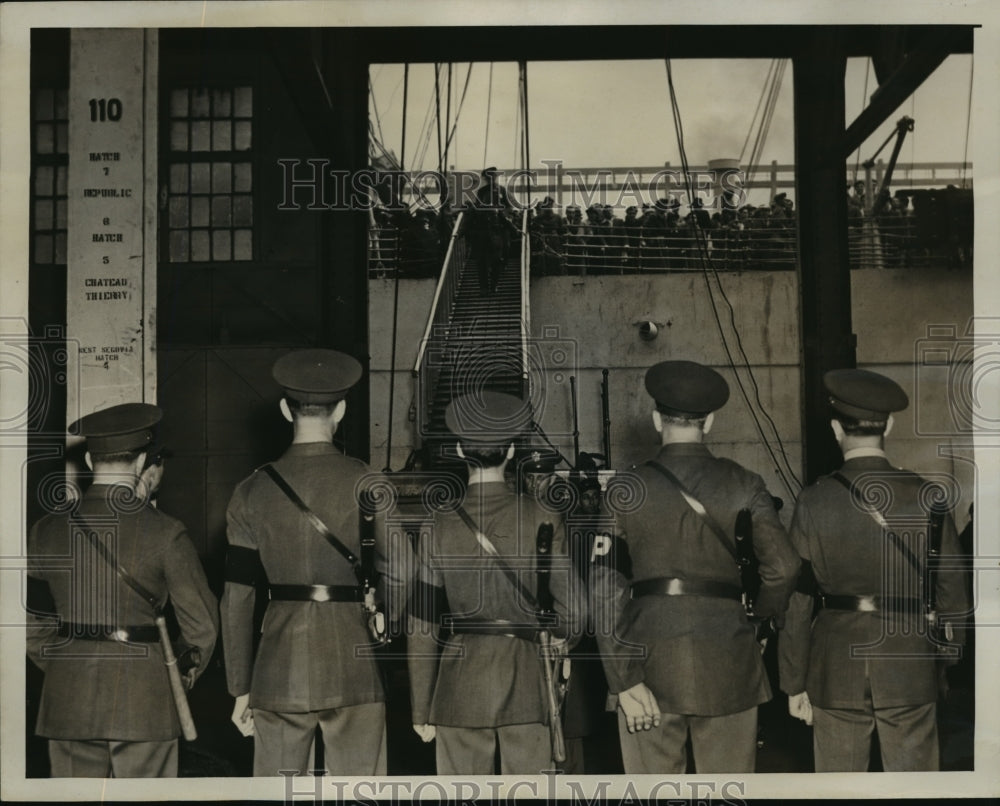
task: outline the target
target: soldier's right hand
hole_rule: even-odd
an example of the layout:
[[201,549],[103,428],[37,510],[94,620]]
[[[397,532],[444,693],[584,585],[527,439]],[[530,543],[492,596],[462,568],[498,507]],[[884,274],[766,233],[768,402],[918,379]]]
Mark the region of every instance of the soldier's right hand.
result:
[[253,712],[249,705],[249,693],[236,697],[233,711],[231,719],[237,728],[244,737],[252,736],[255,732],[253,718]]
[[436,736],[436,728],[434,725],[424,724],[414,724],[413,727],[415,731],[420,737],[424,743],[428,743],[434,740]]
[[661,717],[660,711],[655,697],[651,691],[644,683],[640,682],[629,689],[618,693],[618,703],[626,719],[626,723],[629,733],[633,733],[639,730],[647,730],[660,725]]
[[803,721],[807,725],[813,725],[813,710],[807,692],[805,691],[789,696],[788,703],[789,711],[790,715]]

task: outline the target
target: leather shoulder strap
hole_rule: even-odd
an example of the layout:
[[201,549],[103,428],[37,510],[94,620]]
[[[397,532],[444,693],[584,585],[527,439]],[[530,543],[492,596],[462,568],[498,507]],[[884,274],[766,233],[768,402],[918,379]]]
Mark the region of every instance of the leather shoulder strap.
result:
[[537,598],[520,580],[517,575],[504,560],[488,537],[481,531],[463,506],[458,506],[456,512],[476,538],[478,542],[485,552],[492,557],[499,569],[515,589],[533,609],[537,610],[539,606]]
[[296,492],[271,464],[266,464],[261,468],[307,519],[316,531],[351,564],[357,574],[361,574],[361,565],[359,560],[347,546],[333,534],[322,520],[310,509]]
[[860,507],[865,510],[882,529],[888,539],[904,556],[908,563],[919,572],[922,572],[921,563],[915,554],[890,527],[883,513],[871,505],[864,501],[861,493],[854,484],[838,471],[829,476],[846,488]]
[[119,563],[112,550],[99,539],[96,531],[82,518],[76,515],[76,520],[83,528],[84,533],[91,544],[109,566],[111,566],[122,581],[142,598],[149,603],[153,610],[155,615],[160,616],[162,609],[158,597],[146,588]]
[[706,509],[671,471],[655,460],[649,460],[646,464],[656,470],[674,486],[692,510],[696,513],[733,558],[739,563],[738,551],[726,532],[711,516]]

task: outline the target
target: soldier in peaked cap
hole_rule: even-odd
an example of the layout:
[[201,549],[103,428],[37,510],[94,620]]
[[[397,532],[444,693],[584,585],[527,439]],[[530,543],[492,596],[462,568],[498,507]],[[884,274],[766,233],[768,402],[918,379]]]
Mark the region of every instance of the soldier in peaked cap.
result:
[[[189,688],[209,663],[218,632],[217,603],[208,586],[199,558],[182,524],[149,505],[137,482],[162,413],[154,404],[129,403],[94,412],[73,424],[69,430],[86,438],[86,461],[93,471],[93,482],[73,509],[46,515],[31,530],[28,547],[28,656],[45,674],[36,732],[48,738],[52,777],[172,777],[177,776],[179,723],[155,619],[167,599],[172,603],[184,642],[194,648],[182,673]],[[115,572],[117,564],[145,591],[140,593]]]
[[420,543],[418,581],[411,602],[408,634],[413,727],[426,743],[436,738],[437,774],[494,774],[494,753],[499,744],[501,774],[535,774],[551,768],[549,714],[539,643],[537,536],[541,523],[553,524],[551,584],[556,619],[548,628],[559,638],[575,632],[571,622],[580,609],[571,605],[565,535],[561,515],[543,510],[532,498],[511,492],[504,482],[504,467],[514,454],[514,442],[531,425],[531,405],[512,396],[486,391],[453,399],[446,411],[446,424],[455,437],[457,454],[469,464],[468,490],[459,506],[437,513],[431,534]]
[[482,176],[483,182],[477,191],[475,204],[468,210],[467,217],[472,254],[477,263],[481,295],[485,296],[496,289],[511,247],[512,234],[515,230],[509,219],[512,210],[507,191],[499,181],[496,166],[483,169]]
[[[892,413],[905,409],[909,400],[900,386],[885,376],[865,370],[845,369],[830,371],[823,377],[832,412],[831,424],[845,462],[834,474],[822,477],[798,496],[791,529],[792,540],[803,560],[802,580],[790,603],[779,647],[780,686],[789,696],[789,712],[813,727],[816,771],[867,771],[873,730],[877,731],[885,771],[938,770],[939,761],[936,719],[936,659],[948,654],[954,635],[949,619],[967,612],[969,603],[960,570],[933,572],[938,616],[928,617],[928,598],[915,598],[927,571],[927,544],[937,540],[942,555],[961,553],[952,517],[944,505],[934,514],[928,504],[947,500],[918,475],[891,466],[885,453],[885,439],[893,425]],[[814,621],[814,595],[819,595],[821,607]]]
[[[737,773],[754,771],[758,704],[770,700],[771,694],[753,624],[748,621],[741,600],[741,582],[736,559],[734,527],[739,510],[750,510],[762,584],[755,611],[763,619],[778,617],[784,610],[800,564],[762,479],[729,459],[715,457],[704,443],[716,414],[729,398],[728,384],[715,370],[690,361],[664,361],[646,372],[645,387],[654,401],[653,422],[662,442],[657,457],[628,471],[638,487],[645,490],[645,503],[635,512],[619,516],[616,537],[595,545],[591,577],[600,646],[611,693],[617,694],[624,766],[627,773],[684,773],[688,764],[684,745],[689,734],[697,772]],[[645,648],[641,657],[623,652],[620,640]]]
[[537,499],[542,496],[560,460],[558,455],[549,451],[533,450],[519,462],[518,474],[522,482],[522,488],[524,493]]
[[[305,774],[313,768],[311,755],[317,727],[323,732],[326,770],[333,775],[385,775],[386,763],[384,691],[374,658],[357,648],[371,645],[357,568],[373,564],[376,574],[386,574],[388,553],[383,530],[376,529],[374,551],[367,556],[360,543],[358,489],[371,481],[369,466],[336,450],[331,441],[346,411],[345,396],[362,376],[362,367],[353,357],[332,350],[312,349],[288,353],[275,363],[272,375],[285,394],[279,403],[282,414],[293,426],[293,443],[279,459],[260,468],[236,487],[227,511],[228,550],[222,620],[228,689],[236,699],[232,720],[245,735],[254,734],[254,775],[273,776],[290,769]],[[261,569],[265,574],[269,601],[255,658],[253,612]]]

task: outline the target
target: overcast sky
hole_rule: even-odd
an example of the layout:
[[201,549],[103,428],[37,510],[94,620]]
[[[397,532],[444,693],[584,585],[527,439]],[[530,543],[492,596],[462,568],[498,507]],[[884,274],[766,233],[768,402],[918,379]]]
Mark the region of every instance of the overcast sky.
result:
[[[664,61],[634,61],[532,62],[528,64],[530,156],[533,167],[541,169],[540,159],[561,160],[566,167],[679,165],[680,159],[670,112],[670,101]],[[749,145],[745,145],[772,61],[768,60],[704,60],[673,61],[674,84],[683,123],[688,162],[699,166],[714,158],[748,156],[758,129],[754,125]],[[972,55],[952,55],[847,162],[850,167],[872,155],[904,113],[914,118],[916,127],[904,143],[899,162],[961,162],[965,156]],[[461,170],[478,170],[493,164],[503,167],[520,167],[517,66],[513,63],[495,63],[492,69],[492,93],[489,63],[475,63],[472,69],[455,136],[449,149],[448,163]],[[433,125],[434,65],[410,65],[405,162],[407,168],[437,169],[437,130]],[[403,96],[403,65],[373,65],[371,72],[374,106],[370,103],[372,119],[384,144],[400,155]],[[761,155],[761,162],[794,163],[791,62],[786,68],[769,133]],[[847,122],[854,119],[877,86],[869,59],[849,59],[845,83]],[[451,114],[454,119],[470,65],[453,64]],[[447,114],[446,70],[441,68],[441,116]],[[880,156],[889,159],[891,142]]]

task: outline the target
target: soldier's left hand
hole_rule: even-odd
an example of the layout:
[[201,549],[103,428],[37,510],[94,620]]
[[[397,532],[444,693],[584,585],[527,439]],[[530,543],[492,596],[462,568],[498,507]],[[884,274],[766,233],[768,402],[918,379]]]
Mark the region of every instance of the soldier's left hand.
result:
[[434,740],[436,736],[436,728],[434,725],[426,724],[414,724],[413,727],[416,732],[424,743],[428,743]]
[[550,639],[547,654],[550,659],[558,659],[567,656],[570,648],[568,639],[564,638],[553,638]]
[[243,736],[248,737],[254,735],[255,730],[253,719],[253,711],[249,706],[249,693],[236,697],[234,708],[231,719]]
[[185,691],[191,691],[195,683],[197,676],[197,669],[193,668],[183,674],[181,680]]
[[790,715],[801,720],[807,725],[813,725],[813,710],[806,690],[794,695],[789,695],[788,702],[788,706]]
[[629,733],[650,729],[659,726],[661,720],[661,716],[656,699],[652,692],[644,683],[640,682],[626,691],[619,692],[618,703],[626,719],[626,725]]

